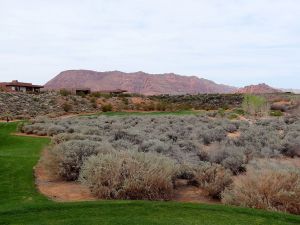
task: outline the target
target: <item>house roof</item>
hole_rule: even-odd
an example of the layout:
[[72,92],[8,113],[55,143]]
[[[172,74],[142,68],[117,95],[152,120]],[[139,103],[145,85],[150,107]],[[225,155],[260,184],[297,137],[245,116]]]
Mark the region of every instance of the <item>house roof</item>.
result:
[[102,90],[98,92],[107,93],[120,93],[127,92],[127,90],[117,89],[113,89],[115,90]]
[[39,88],[43,88],[43,86],[39,85],[34,85],[31,83],[27,83],[15,81],[11,81],[13,82],[4,83],[5,86],[11,86],[26,87]]
[[7,82],[0,82],[0,88],[6,91],[8,90],[7,85],[6,87]]

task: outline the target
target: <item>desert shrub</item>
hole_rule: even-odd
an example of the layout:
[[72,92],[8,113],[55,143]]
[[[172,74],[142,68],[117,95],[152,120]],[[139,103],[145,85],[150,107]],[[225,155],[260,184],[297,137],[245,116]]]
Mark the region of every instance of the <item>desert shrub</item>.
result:
[[285,138],[283,141],[283,145],[281,151],[281,153],[287,156],[292,157],[296,157],[296,156],[300,157],[300,137],[299,133],[289,133]]
[[148,103],[143,104],[143,110],[148,111],[154,111],[155,109],[155,104],[152,102]]
[[209,152],[208,156],[208,160],[213,163],[217,163],[222,165],[223,166],[227,169],[231,170],[234,174],[245,171],[246,158],[245,153],[244,154],[245,150],[243,147],[230,146],[226,146],[223,142],[223,144],[219,144],[212,147],[214,148]]
[[234,113],[238,115],[244,115],[245,113],[245,111],[241,108],[237,108],[233,110]]
[[71,104],[67,102],[64,102],[62,105],[62,109],[66,112],[70,112],[72,109],[73,108]]
[[[275,157],[280,150],[281,150],[282,146],[282,141],[279,135],[279,132],[275,130],[269,125],[265,126],[257,125],[252,125],[249,127],[242,127],[240,128],[241,132],[240,137],[237,138],[234,142],[236,146],[245,148],[247,157],[250,160],[255,157],[265,157],[262,153],[261,149],[267,148],[272,149]],[[270,156],[269,154],[268,157]]]
[[[61,133],[52,137],[51,142],[56,145],[70,140],[87,140],[99,142],[102,142],[102,138],[100,136],[92,135],[86,135],[75,133],[76,134],[65,133]],[[103,145],[103,144],[104,143],[100,144]]]
[[219,142],[223,140],[227,137],[226,131],[220,127],[216,127],[216,128],[203,131],[202,129],[202,131],[203,133],[201,134],[203,141],[204,144],[207,145],[212,143],[213,142],[217,141]]
[[40,132],[40,133],[44,133],[47,134],[48,125],[44,124],[36,123],[38,124],[32,124],[24,125],[22,129],[23,132],[27,134],[36,134]]
[[60,133],[64,133],[66,129],[64,129],[66,128],[60,125],[52,125],[50,126],[49,126],[47,130],[47,134],[48,136],[52,136],[56,135]]
[[241,175],[236,178],[231,186],[225,189],[225,190],[222,194],[222,203],[243,206],[262,209],[277,210],[298,214],[300,213],[300,173],[299,169],[280,166],[270,166],[268,162],[264,162],[263,165],[261,164],[253,166],[248,166],[246,175]]
[[227,118],[231,120],[237,119],[239,117],[238,114],[232,113],[230,113]]
[[200,161],[209,161],[209,157],[208,152],[203,150],[199,150],[198,155]]
[[95,97],[91,97],[93,98],[90,98],[90,102],[92,105],[92,107],[96,109],[98,107],[97,103],[97,99]]
[[98,154],[100,155],[90,157],[84,164],[80,174],[80,179],[84,184],[88,185],[93,193],[100,198],[111,199],[138,199],[161,200],[166,200],[171,198],[173,193],[173,183],[172,181],[176,173],[176,167],[173,161],[167,158],[151,153],[143,153],[131,151],[126,151],[122,152],[112,152],[108,154]]
[[218,115],[221,115],[219,116],[224,117],[226,112],[227,111],[223,108],[219,108],[218,111]]
[[67,96],[71,95],[71,91],[70,91],[66,89],[61,89],[59,92],[61,96]]
[[275,117],[283,116],[283,115],[282,111],[278,110],[271,110],[270,112],[270,116],[277,116]]
[[123,140],[129,141],[131,143],[136,144],[140,144],[142,141],[142,139],[138,133],[131,132],[126,130],[118,130],[116,131],[115,131],[113,135],[113,139],[114,141]]
[[24,128],[26,124],[26,122],[21,122],[17,124],[17,130],[16,128],[17,132],[24,132]]
[[209,195],[214,198],[220,198],[221,196],[221,192],[232,183],[232,175],[230,171],[225,169],[223,166],[216,164],[204,163],[194,169],[194,174],[193,179],[191,182],[196,185],[199,186],[208,192]]
[[[191,116],[119,116],[115,117],[101,116],[82,117],[65,119],[54,120],[38,118],[31,123],[23,127],[24,132],[41,135],[45,135],[49,134],[54,136],[53,143],[58,144],[74,140],[88,140],[101,143],[106,139],[117,151],[128,150],[135,150],[141,152],[146,152],[159,153],[174,160],[179,164],[185,163],[193,165],[198,165],[200,161],[206,161],[219,164],[230,170],[235,174],[243,172],[247,163],[254,158],[273,158],[283,155],[293,157],[299,156],[299,144],[300,124],[298,119],[293,117],[285,118],[271,118],[258,120],[249,122],[245,121],[230,121],[226,119],[216,118],[211,118],[206,115],[195,115]],[[229,132],[234,132],[238,130],[240,132],[233,138],[227,137]]]
[[231,123],[227,124],[224,126],[224,128],[225,130],[230,133],[236,132],[238,129],[237,124]]
[[190,104],[186,103],[178,103],[180,104],[173,105],[176,112],[177,111],[185,111],[190,110],[194,107]]
[[269,106],[265,98],[260,96],[250,95],[248,94],[244,96],[243,106],[243,110],[249,114],[254,116],[263,115],[268,115],[269,110]]
[[158,103],[155,105],[156,110],[159,111],[166,111],[167,107],[167,104],[162,102]]
[[163,153],[167,152],[170,146],[166,143],[159,140],[145,140],[147,141],[143,141],[139,147],[139,151],[146,152],[154,152]]
[[212,117],[213,117],[213,118],[217,116],[218,112],[216,111],[209,111],[205,114],[207,114],[207,116]]
[[[195,173],[196,169],[195,165],[192,165],[188,163],[185,162],[178,165],[176,178],[180,179],[184,179],[189,181],[189,184],[196,185],[200,185],[194,180],[195,176]],[[176,186],[176,183],[175,184]]]
[[103,112],[107,112],[112,111],[112,105],[110,104],[104,104],[106,105],[102,105],[101,108]]
[[96,142],[88,140],[70,140],[54,146],[52,149],[49,149],[49,155],[51,156],[52,160],[48,162],[48,167],[52,168],[54,173],[65,180],[70,181],[77,180],[82,165],[84,160],[91,155],[95,155],[102,152],[108,152],[113,150],[111,146],[100,142]]

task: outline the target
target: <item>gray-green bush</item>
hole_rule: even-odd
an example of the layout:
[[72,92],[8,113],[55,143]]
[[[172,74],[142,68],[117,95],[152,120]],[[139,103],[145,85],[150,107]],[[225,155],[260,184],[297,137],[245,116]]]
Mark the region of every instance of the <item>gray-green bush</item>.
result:
[[173,193],[173,180],[176,174],[176,167],[174,162],[168,158],[152,153],[144,153],[132,151],[123,151],[121,152],[113,151],[106,154],[100,154],[96,156],[92,156],[85,161],[80,174],[80,180],[90,188],[94,194],[100,198],[111,199],[137,199],[160,200],[167,200],[171,198]]
[[48,167],[51,167],[52,172],[66,180],[70,181],[77,180],[83,163],[87,157],[100,153],[112,151],[113,149],[109,144],[101,142],[97,142],[88,140],[70,140],[57,145],[50,149],[49,148],[48,157],[52,160],[48,160]]

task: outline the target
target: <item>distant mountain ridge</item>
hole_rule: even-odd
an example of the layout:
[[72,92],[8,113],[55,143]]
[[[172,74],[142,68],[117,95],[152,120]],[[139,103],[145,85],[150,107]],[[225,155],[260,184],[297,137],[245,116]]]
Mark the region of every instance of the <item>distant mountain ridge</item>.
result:
[[281,90],[273,88],[268,85],[264,83],[263,83],[256,85],[252,85],[246,86],[242,88],[237,89],[236,92],[237,93],[243,93],[256,94],[273,93],[277,93],[282,92]]
[[147,95],[172,94],[185,94],[208,93],[232,93],[238,89],[234,87],[216,83],[212,81],[194,76],[183,76],[172,73],[160,74],[150,74],[142,72],[128,73],[117,71],[103,72],[99,72],[88,70],[68,70],[62,72],[44,85],[46,90],[57,90],[65,88],[68,89],[85,88],[89,88],[93,91],[124,89],[131,93],[137,93]]

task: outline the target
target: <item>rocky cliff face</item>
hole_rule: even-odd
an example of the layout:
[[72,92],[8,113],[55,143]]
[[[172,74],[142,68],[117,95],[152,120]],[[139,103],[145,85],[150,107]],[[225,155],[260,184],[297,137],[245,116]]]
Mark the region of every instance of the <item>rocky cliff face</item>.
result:
[[131,93],[138,93],[148,95],[171,94],[181,94],[210,93],[229,93],[234,92],[236,88],[229,86],[218,84],[208,80],[194,76],[182,76],[171,73],[167,74],[149,74],[142,72],[130,73],[126,73],[118,71],[104,72],[98,72],[86,70],[71,70],[62,72],[54,78],[45,84],[45,89],[49,90],[57,90],[65,88],[69,89],[74,88],[89,88],[93,91],[97,91],[119,89],[124,89]]
[[237,90],[236,93],[251,93],[256,94],[273,93],[277,93],[281,92],[280,90],[273,88],[263,83],[262,84],[254,85],[252,85],[246,86]]

